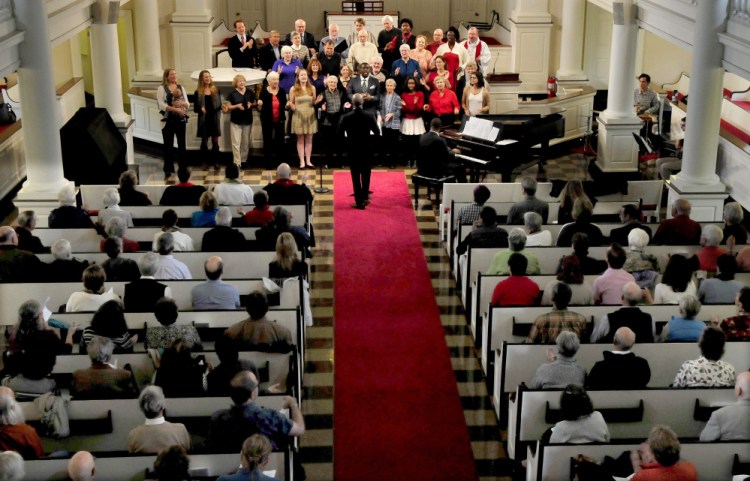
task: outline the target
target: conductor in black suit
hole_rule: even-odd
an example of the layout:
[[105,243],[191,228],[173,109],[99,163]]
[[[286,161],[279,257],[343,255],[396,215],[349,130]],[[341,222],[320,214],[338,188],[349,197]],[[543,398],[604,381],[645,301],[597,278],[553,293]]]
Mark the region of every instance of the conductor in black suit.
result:
[[238,19],[233,23],[238,34],[230,38],[227,46],[228,52],[232,60],[232,68],[253,68],[257,66],[257,51],[254,44],[254,39],[246,33],[246,27],[243,20]]
[[370,76],[371,68],[368,63],[363,62],[359,64],[359,75],[351,79],[348,84],[347,93],[352,104],[355,94],[361,94],[364,102],[363,109],[375,118],[377,110],[380,104],[380,88],[379,81],[374,77]]
[[372,150],[372,138],[380,136],[379,129],[374,117],[362,108],[364,101],[362,93],[353,94],[352,103],[354,110],[344,115],[340,121],[339,132],[346,135],[346,141],[350,159],[351,173],[354,191],[355,202],[352,207],[363,210],[369,202],[368,196],[371,172],[370,154]]
[[466,178],[465,167],[460,161],[456,159],[455,154],[461,151],[457,149],[449,150],[446,140],[439,135],[439,131],[442,126],[441,120],[436,117],[430,123],[430,131],[423,134],[420,138],[420,152],[417,163],[418,174],[428,177],[437,178],[441,178],[451,174],[455,175],[458,182],[466,183]]

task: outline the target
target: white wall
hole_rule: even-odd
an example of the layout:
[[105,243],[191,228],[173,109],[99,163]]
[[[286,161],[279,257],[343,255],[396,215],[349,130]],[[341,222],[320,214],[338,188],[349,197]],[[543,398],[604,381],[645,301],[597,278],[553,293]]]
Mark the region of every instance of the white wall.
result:
[[637,74],[641,72],[646,72],[651,76],[653,84],[658,85],[676,82],[679,78],[681,72],[686,72],[689,76],[692,59],[692,55],[690,51],[680,47],[646,30],[641,30],[642,34],[642,47],[643,51],[642,60],[642,66],[636,68]]
[[608,85],[613,18],[611,13],[589,2],[586,11],[586,27],[584,41],[584,70],[592,86],[598,89],[606,89]]

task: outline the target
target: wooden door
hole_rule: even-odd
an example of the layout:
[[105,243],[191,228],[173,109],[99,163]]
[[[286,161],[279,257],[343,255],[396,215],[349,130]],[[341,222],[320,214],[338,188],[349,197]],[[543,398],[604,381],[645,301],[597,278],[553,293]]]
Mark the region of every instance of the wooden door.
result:
[[266,16],[265,1],[255,0],[227,0],[227,16],[228,28],[232,31],[232,25],[235,19],[241,18],[245,21],[248,31],[252,33],[256,24],[256,20],[260,22],[262,28],[266,30],[270,30],[266,24]]
[[469,22],[489,22],[488,9],[488,0],[451,0],[451,16],[450,21],[452,25],[457,25],[462,22],[465,24]]

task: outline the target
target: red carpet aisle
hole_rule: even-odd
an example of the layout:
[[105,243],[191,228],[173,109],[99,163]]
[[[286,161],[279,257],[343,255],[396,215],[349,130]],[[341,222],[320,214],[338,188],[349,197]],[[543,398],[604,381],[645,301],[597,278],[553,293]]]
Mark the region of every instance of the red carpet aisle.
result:
[[334,470],[336,480],[472,480],[476,478],[469,437],[450,360],[405,178],[402,172],[375,172],[372,176],[373,203],[364,211],[351,208],[351,178],[347,172],[335,172],[334,177],[334,235],[335,285]]

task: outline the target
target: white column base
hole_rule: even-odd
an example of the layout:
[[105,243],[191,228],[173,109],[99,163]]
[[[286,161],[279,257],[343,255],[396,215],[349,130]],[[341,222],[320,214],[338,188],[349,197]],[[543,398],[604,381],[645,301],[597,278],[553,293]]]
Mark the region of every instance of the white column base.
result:
[[[704,222],[722,222],[724,202],[728,195],[725,187],[722,183],[711,187],[715,190],[708,191],[709,186],[690,186],[690,188],[685,190],[681,189],[675,182],[676,176],[672,176],[666,183],[668,188],[668,206],[671,206],[676,199],[681,198],[687,199],[691,202],[692,206],[690,217],[695,221]],[[671,209],[668,209],[667,217],[671,219]]]
[[19,190],[13,202],[19,211],[28,210],[34,210],[37,216],[42,216],[46,217],[51,211],[59,206],[58,197],[58,193],[64,186],[69,184],[75,188],[74,182],[63,179],[59,186],[49,186],[43,190],[35,190],[40,186],[30,184],[28,180],[24,182],[22,189]]
[[580,70],[581,71],[570,72],[558,71],[556,75],[558,82],[563,84],[567,82],[570,83],[578,83],[588,81],[588,78],[584,71]]
[[603,119],[599,117],[598,122],[599,128],[596,165],[603,172],[638,172],[638,147],[632,135],[641,129],[641,122],[635,123],[630,119]]
[[133,132],[134,130],[135,120],[129,117],[127,122],[123,124],[124,123],[115,122],[117,126],[119,131],[125,140],[127,145],[126,156],[126,163],[129,165],[135,163],[134,158],[134,137]]

